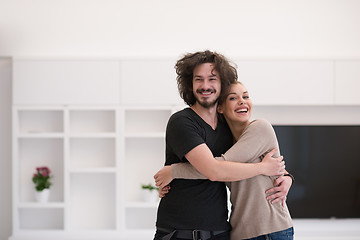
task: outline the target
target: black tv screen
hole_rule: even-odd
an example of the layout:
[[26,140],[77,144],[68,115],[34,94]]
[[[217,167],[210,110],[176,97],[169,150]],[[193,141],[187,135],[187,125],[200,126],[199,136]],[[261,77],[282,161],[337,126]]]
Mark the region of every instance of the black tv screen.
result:
[[287,202],[290,212],[293,218],[360,218],[360,126],[274,126],[278,139],[281,153],[284,157],[286,165],[286,169],[295,177],[295,181],[289,192]]

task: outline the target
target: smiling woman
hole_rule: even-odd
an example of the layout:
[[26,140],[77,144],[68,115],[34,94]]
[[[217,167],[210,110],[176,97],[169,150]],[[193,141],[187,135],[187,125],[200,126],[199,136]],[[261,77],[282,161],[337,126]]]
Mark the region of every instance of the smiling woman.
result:
[[218,108],[219,113],[223,114],[223,115],[227,122],[233,134],[234,139],[238,139],[244,130],[250,123],[250,119],[252,111],[252,105],[253,107],[252,101],[249,96],[249,94],[247,90],[243,84],[238,82],[233,84],[229,92],[224,98],[220,100]]

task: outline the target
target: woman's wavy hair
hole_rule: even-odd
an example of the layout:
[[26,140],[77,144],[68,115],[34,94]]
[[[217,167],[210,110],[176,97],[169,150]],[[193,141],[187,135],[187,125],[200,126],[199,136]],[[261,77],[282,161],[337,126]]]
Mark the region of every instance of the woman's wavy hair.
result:
[[233,84],[239,84],[244,86],[245,85],[241,82],[237,80],[235,81],[229,85],[228,91],[219,97],[218,101],[218,105],[222,105],[226,100],[230,93],[229,94],[230,88]]
[[177,82],[179,93],[185,103],[191,106],[196,103],[196,99],[193,93],[193,72],[196,67],[201,64],[206,63],[212,63],[214,66],[214,70],[216,70],[220,76],[221,84],[221,88],[220,97],[227,93],[230,86],[233,83],[238,79],[237,73],[235,65],[229,62],[229,60],[222,55],[218,53],[207,50],[201,52],[189,53],[177,61],[175,65],[177,76]]

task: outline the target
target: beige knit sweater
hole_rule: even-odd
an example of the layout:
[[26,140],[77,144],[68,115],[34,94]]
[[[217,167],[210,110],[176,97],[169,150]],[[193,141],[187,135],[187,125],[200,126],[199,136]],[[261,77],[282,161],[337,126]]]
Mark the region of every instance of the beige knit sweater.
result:
[[[276,177],[271,177],[261,175],[245,180],[227,183],[227,185],[231,191],[230,198],[232,206],[230,220],[232,228],[231,235],[231,240],[245,239],[283,230],[293,226],[292,220],[289,212],[287,206],[283,207],[281,202],[273,204],[266,200],[265,190],[273,187],[273,183]],[[278,147],[277,139],[273,128],[269,122],[263,119],[259,119],[252,122],[244,131],[238,140],[227,152],[217,159],[229,161],[253,163],[260,162],[264,155],[271,150]],[[177,164],[173,164],[171,169],[173,178],[198,179],[205,179],[200,173],[188,163],[181,163]]]

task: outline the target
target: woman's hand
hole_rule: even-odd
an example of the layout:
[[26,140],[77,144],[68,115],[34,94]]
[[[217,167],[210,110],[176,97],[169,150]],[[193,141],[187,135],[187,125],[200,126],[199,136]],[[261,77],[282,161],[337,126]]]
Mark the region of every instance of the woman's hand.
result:
[[274,185],[275,187],[269,189],[264,193],[269,194],[266,198],[268,200],[273,204],[277,202],[282,201],[282,205],[285,206],[285,202],[290,188],[292,184],[292,179],[289,177],[283,176],[281,176],[274,181]]
[[163,188],[170,183],[173,179],[171,173],[171,166],[164,166],[162,169],[157,172],[154,176],[156,186],[160,187],[158,188]]
[[281,160],[283,160],[283,156],[280,156],[275,158],[272,156],[276,153],[277,149],[273,149],[273,150],[266,154],[261,163],[263,170],[263,175],[270,176],[283,175],[285,172],[285,162]]
[[161,188],[159,188],[159,197],[161,198],[165,196],[169,191],[170,189],[170,185],[166,185],[165,187]]

